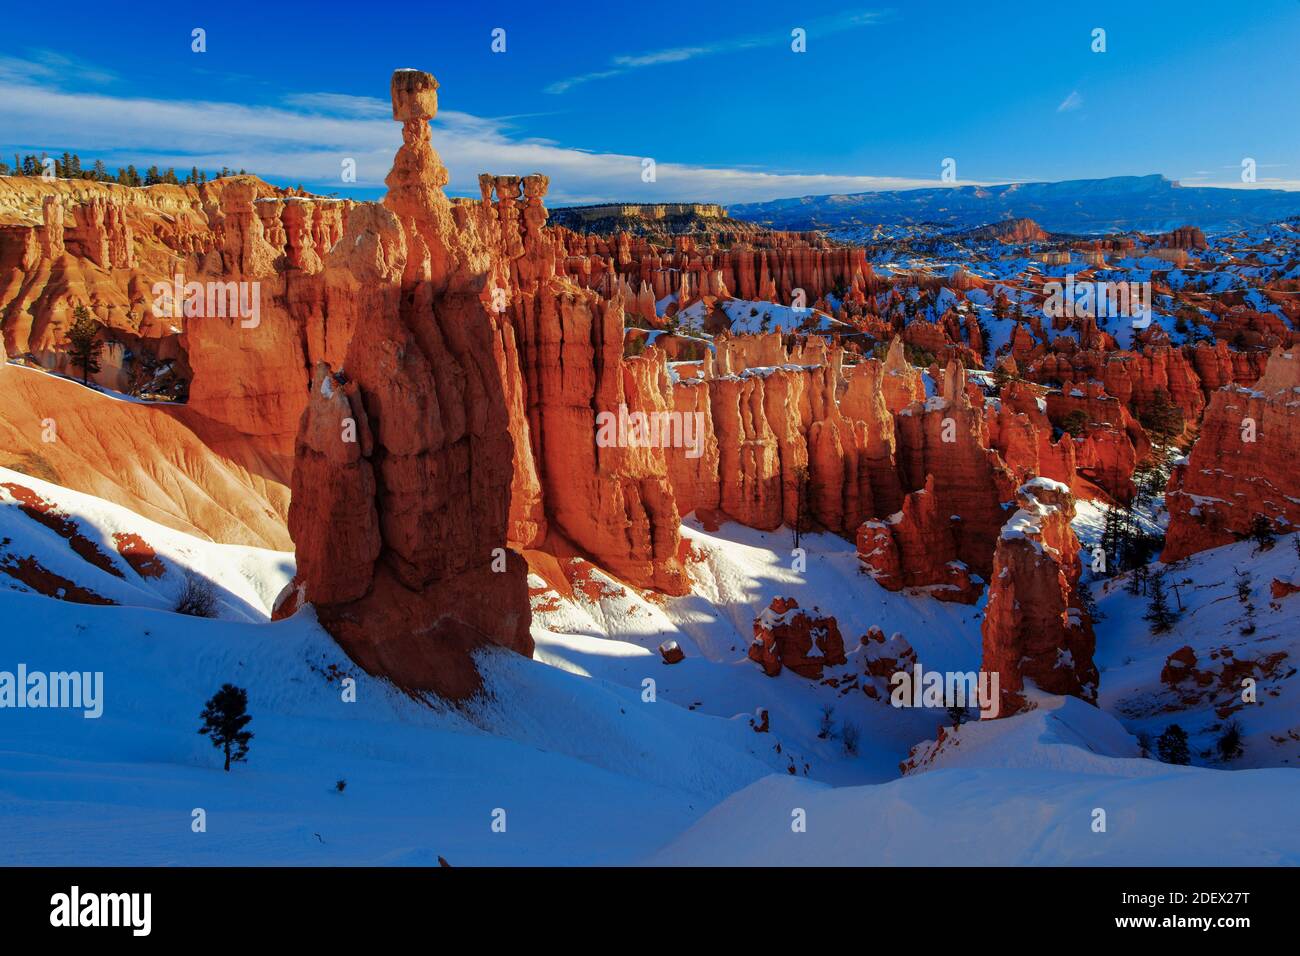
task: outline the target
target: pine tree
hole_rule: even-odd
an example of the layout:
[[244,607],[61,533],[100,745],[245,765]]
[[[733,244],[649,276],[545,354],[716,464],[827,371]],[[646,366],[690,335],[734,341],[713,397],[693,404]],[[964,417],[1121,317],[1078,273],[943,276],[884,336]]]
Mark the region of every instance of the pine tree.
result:
[[[1123,571],[1132,564],[1133,544],[1133,519],[1131,511],[1124,507],[1108,506],[1105,515],[1101,543],[1108,560],[1108,570],[1112,573]],[[1133,582],[1130,582],[1130,593],[1138,593]]]
[[88,385],[89,376],[100,371],[99,356],[102,349],[102,343],[98,338],[100,326],[83,304],[74,309],[74,321],[68,332],[69,346],[68,351],[70,363],[81,368],[83,376],[82,381],[84,385]]
[[214,747],[224,751],[225,763],[224,769],[228,772],[232,762],[245,761],[249,743],[254,735],[244,729],[252,718],[246,713],[248,700],[246,691],[227,682],[207,702],[201,716],[204,722],[198,733],[209,737]]
[[796,503],[796,510],[794,532],[794,547],[799,548],[801,536],[808,518],[809,507],[808,502],[810,481],[808,465],[800,465],[795,467]]
[[1185,424],[1182,411],[1171,401],[1168,391],[1161,386],[1154,389],[1151,405],[1139,415],[1139,422],[1156,444],[1164,446],[1169,444],[1183,431]]
[[996,294],[992,308],[992,314],[995,319],[1001,320],[1007,318],[1009,307],[1009,301],[1004,291],[999,290]]
[[1177,765],[1186,765],[1190,763],[1187,734],[1178,724],[1171,724],[1160,736],[1157,740],[1157,749],[1160,761]]
[[990,345],[991,335],[990,331],[982,316],[977,315],[976,320],[976,325],[980,336],[981,348],[981,357],[986,364],[988,362],[991,347]]
[[1080,605],[1090,621],[1097,622],[1105,619],[1105,615],[1098,609],[1095,599],[1092,593],[1090,584],[1080,581],[1076,586],[1075,591]]
[[1119,570],[1119,556],[1118,552],[1120,528],[1119,513],[1118,509],[1112,506],[1106,506],[1103,519],[1103,529],[1099,541],[1108,563],[1107,570]]
[[1242,744],[1242,729],[1240,724],[1237,720],[1233,719],[1224,727],[1223,732],[1216,742],[1216,747],[1220,760],[1225,762],[1233,760],[1241,756],[1245,750]]
[[1127,588],[1127,593],[1133,596],[1146,593],[1147,584],[1149,579],[1149,570],[1146,564],[1139,564],[1132,568],[1131,575]]
[[1275,542],[1275,534],[1271,524],[1266,516],[1257,513],[1253,516],[1250,528],[1250,536],[1261,552],[1271,550]]
[[992,373],[992,379],[995,390],[1000,393],[1005,386],[1016,377],[1011,374],[1007,367],[1003,362],[999,361],[994,366]]
[[1177,615],[1168,605],[1164,582],[1164,571],[1159,571],[1150,576],[1150,599],[1144,619],[1150,623],[1152,633],[1158,634],[1168,632],[1177,619]]
[[1085,434],[1089,421],[1088,413],[1082,409],[1075,409],[1066,415],[1062,423],[1062,429],[1073,437],[1078,438]]
[[102,182],[109,181],[111,177],[108,174],[106,166],[102,160],[96,160],[93,166],[91,175],[94,180]]

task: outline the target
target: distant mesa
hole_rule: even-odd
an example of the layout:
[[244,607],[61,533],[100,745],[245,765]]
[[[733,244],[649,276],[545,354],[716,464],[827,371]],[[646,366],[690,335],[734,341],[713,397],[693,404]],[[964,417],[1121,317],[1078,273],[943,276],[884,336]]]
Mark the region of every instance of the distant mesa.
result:
[[723,205],[708,203],[678,203],[660,204],[608,203],[592,205],[566,207],[549,210],[551,223],[579,232],[606,233],[623,231],[636,235],[669,235],[734,233],[740,235],[754,234],[763,230],[757,225],[731,218]]
[[1300,192],[1263,188],[1187,187],[1158,174],[1055,182],[1016,183],[987,186],[942,187],[791,198],[729,206],[729,214],[735,218],[783,230],[832,229],[883,224],[889,226],[931,224],[952,229],[970,228],[1004,220],[1031,219],[1048,232],[1083,234],[1137,231],[1151,233],[1167,232],[1189,224],[1204,230],[1218,232],[1264,225],[1300,213]]

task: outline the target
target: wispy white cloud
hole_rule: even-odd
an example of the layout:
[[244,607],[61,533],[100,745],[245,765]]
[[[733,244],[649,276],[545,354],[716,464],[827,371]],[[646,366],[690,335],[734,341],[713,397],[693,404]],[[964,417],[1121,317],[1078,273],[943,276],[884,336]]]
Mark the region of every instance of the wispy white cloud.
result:
[[720,38],[712,42],[613,57],[607,66],[598,70],[575,75],[555,81],[546,87],[545,91],[552,94],[561,94],[579,85],[620,75],[639,69],[669,64],[678,64],[700,57],[739,52],[745,50],[791,44],[791,31],[799,25],[806,30],[809,43],[815,42],[816,38],[872,25],[881,19],[881,14],[872,12],[845,12],[803,24],[793,23],[786,30],[727,38]]
[[326,92],[294,94],[285,98],[284,102],[287,106],[296,107],[304,111],[363,117],[377,117],[390,115],[391,104],[378,98]]
[[1077,90],[1070,93],[1057,107],[1057,112],[1067,112],[1079,109],[1083,104],[1083,98]]
[[87,83],[97,85],[103,85],[115,82],[118,78],[112,71],[76,58],[45,49],[29,50],[27,57],[0,56],[0,80],[20,82],[33,82],[59,87],[69,84]]
[[[72,150],[116,164],[244,168],[274,181],[305,184],[318,191],[346,193],[354,187],[339,178],[344,158],[356,160],[357,187],[379,190],[401,143],[400,126],[391,120],[391,107],[384,100],[322,92],[297,93],[276,105],[249,106],[215,101],[179,101],[64,91],[47,85],[0,79],[0,123],[6,151]],[[521,137],[507,119],[482,117],[455,111],[441,111],[434,123],[434,143],[451,173],[450,191],[464,195],[478,195],[477,174],[545,172],[551,179],[551,204],[620,200],[744,202],[803,195],[855,192],[943,185],[938,179],[845,175],[792,171],[770,172],[760,168],[699,166],[657,157],[655,182],[643,182],[641,156],[569,148],[549,140]]]

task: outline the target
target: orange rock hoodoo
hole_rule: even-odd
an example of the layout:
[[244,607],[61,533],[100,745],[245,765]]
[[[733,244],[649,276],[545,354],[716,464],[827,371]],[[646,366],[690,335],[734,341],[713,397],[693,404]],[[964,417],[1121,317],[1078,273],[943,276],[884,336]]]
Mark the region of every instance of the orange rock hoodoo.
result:
[[393,117],[403,122],[403,145],[396,156],[384,205],[355,210],[326,265],[328,320],[340,322],[341,368],[317,364],[298,433],[289,524],[297,548],[299,581],[323,624],[358,663],[412,691],[433,691],[456,699],[473,693],[480,685],[470,652],[481,645],[497,645],[531,655],[525,564],[506,544],[516,460],[511,421],[522,417],[513,332],[492,310],[488,290],[507,268],[492,209],[452,205],[441,192],[447,176],[430,141],[428,121],[436,112],[436,81],[427,73],[399,70],[392,81]]
[[1166,502],[1171,515],[1162,560],[1174,561],[1193,553],[1227,544],[1249,533],[1257,515],[1262,516],[1277,531],[1300,529],[1300,480],[1294,463],[1300,444],[1300,354],[1278,348],[1270,355],[1266,369],[1252,389],[1228,384],[1213,394],[1201,424],[1200,436],[1187,459],[1176,466],[1168,484]]
[[1081,573],[1078,541],[1069,523],[1074,517],[1074,501],[1065,485],[1041,477],[1022,486],[1017,493],[1018,510],[1007,523],[998,539],[988,602],[982,626],[984,673],[999,673],[999,716],[1009,716],[1024,708],[1024,684],[1029,680],[1046,692],[1072,695],[1095,703],[1099,675],[1093,661],[1095,641],[1090,620],[1076,591]]

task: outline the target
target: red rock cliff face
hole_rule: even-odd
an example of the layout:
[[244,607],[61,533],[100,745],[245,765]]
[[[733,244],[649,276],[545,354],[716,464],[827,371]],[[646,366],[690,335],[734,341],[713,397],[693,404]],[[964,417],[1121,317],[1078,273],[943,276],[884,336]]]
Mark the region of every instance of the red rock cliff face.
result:
[[1300,357],[1295,351],[1285,352],[1279,347],[1270,356],[1264,373],[1252,390],[1231,384],[1214,393],[1202,421],[1200,435],[1186,461],[1175,466],[1165,497],[1171,515],[1162,560],[1170,562],[1203,550],[1227,544],[1248,533],[1255,516],[1260,514],[1279,530],[1300,527],[1300,477],[1295,460],[1300,444]]
[[431,691],[450,698],[468,697],[481,686],[471,652],[487,644],[532,654],[524,560],[506,547],[515,461],[508,385],[519,373],[509,365],[513,335],[489,307],[489,277],[501,256],[499,232],[479,207],[453,209],[441,191],[447,175],[430,143],[429,119],[436,113],[436,81],[427,73],[399,70],[392,82],[394,117],[403,122],[403,146],[396,157],[384,205],[349,217],[345,236],[327,261],[337,311],[359,317],[339,371],[317,365],[310,399],[299,429],[290,516],[302,584],[322,623],[359,664],[413,692]]
[[955,362],[948,365],[941,395],[910,406],[896,418],[898,438],[898,463],[905,487],[922,488],[933,477],[933,488],[940,516],[948,519],[954,558],[987,580],[993,564],[993,544],[1006,517],[1001,503],[1012,499],[1015,480],[996,451],[991,449],[982,413],[972,403],[963,368]]
[[1048,693],[1073,695],[1095,703],[1099,675],[1093,662],[1095,641],[1090,620],[1079,602],[1076,590],[1081,572],[1078,541],[1069,523],[1074,517],[1074,502],[1065,485],[1041,478],[1023,485],[1017,493],[1018,511],[1008,521],[997,542],[989,598],[982,627],[983,641],[982,671],[999,674],[1000,716],[1009,716],[1024,708],[1024,683],[1029,680]]
[[[519,184],[515,177],[484,178],[484,208],[491,210],[488,179],[497,199],[495,209],[509,250],[517,254],[502,282],[514,281],[507,319],[515,336],[523,380],[521,391],[522,414],[527,422],[550,548],[575,550],[634,585],[683,595],[689,584],[678,554],[680,515],[672,491],[665,445],[687,437],[661,428],[665,413],[675,411],[663,365],[652,357],[623,361],[623,298],[606,299],[554,274],[554,241],[543,231],[545,176],[523,179],[526,203],[520,220],[517,204]],[[641,424],[654,424],[653,437]]]
[[[82,180],[0,179],[0,324],[7,356],[68,373],[66,330],[76,306],[84,304],[103,327],[104,357],[96,383],[120,391],[153,390],[158,382],[180,383],[168,396],[187,398],[187,414],[201,423],[213,449],[275,482],[286,484],[292,464],[294,435],[306,398],[310,363],[326,358],[320,256],[338,240],[350,202],[293,195],[243,175],[201,185],[131,188]],[[159,300],[158,285],[171,289],[179,282],[203,284],[198,310]],[[235,314],[246,305],[256,304],[256,315]]]

